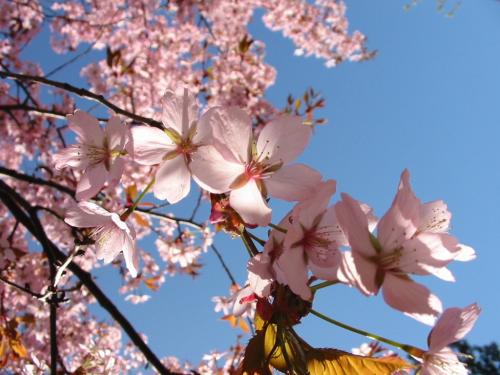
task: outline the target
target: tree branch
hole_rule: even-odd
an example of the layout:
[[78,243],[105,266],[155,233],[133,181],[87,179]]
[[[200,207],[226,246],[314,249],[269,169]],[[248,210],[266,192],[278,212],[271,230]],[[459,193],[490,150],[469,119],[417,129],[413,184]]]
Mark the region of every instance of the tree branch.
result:
[[101,95],[97,94],[85,89],[73,86],[67,83],[51,80],[44,77],[14,73],[6,71],[0,71],[0,78],[10,78],[21,82],[26,81],[35,82],[54,87],[70,92],[87,99],[95,101],[107,107],[116,113],[121,114],[136,121],[158,128],[163,129],[162,123],[153,119],[141,116],[121,108],[110,102]]
[[[93,280],[91,274],[83,270],[76,264],[71,262],[68,268],[84,285],[89,290],[99,303],[113,318],[122,328],[152,366],[161,374],[172,374],[161,362],[158,358],[147,345],[129,321],[103,292]],[[34,210],[26,212],[22,208],[31,207],[30,204],[1,179],[0,182],[0,200],[7,206],[10,211],[31,233],[40,243],[52,263],[54,257],[63,263],[66,259],[66,255],[53,243],[48,238]]]
[[54,188],[69,195],[74,198],[75,196],[75,191],[70,188],[51,181],[45,180],[37,177],[26,175],[10,169],[0,166],[0,175],[4,175],[12,177],[16,179],[20,180],[39,185],[49,186]]

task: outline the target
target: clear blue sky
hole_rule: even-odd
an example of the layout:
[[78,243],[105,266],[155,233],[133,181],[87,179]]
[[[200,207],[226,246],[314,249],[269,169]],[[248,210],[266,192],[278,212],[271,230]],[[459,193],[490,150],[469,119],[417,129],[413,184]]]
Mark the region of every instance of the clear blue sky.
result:
[[[472,262],[451,264],[451,268],[457,279],[457,283],[447,283],[428,276],[423,282],[441,297],[445,307],[462,306],[477,301],[484,311],[469,338],[471,342],[481,344],[500,340],[499,299],[500,230],[498,212],[500,208],[500,160],[498,144],[500,137],[500,3],[493,0],[464,1],[453,18],[447,18],[436,11],[434,0],[424,0],[408,13],[403,10],[404,1],[346,0],[351,30],[358,29],[368,36],[368,47],[380,51],[374,60],[362,63],[347,63],[337,68],[327,69],[319,59],[294,57],[292,44],[280,35],[266,30],[257,16],[251,29],[254,36],[267,42],[267,59],[278,71],[277,83],[268,93],[269,100],[281,107],[289,93],[300,94],[310,86],[322,92],[327,101],[327,107],[321,113],[330,123],[318,129],[302,160],[338,182],[338,189],[370,204],[380,217],[391,204],[402,169],[409,168],[415,193],[424,201],[444,199],[453,214],[452,231],[461,241],[476,248],[478,259]],[[153,349],[159,356],[172,355],[197,363],[203,354],[213,349],[224,350],[234,342],[235,331],[214,312],[211,297],[227,293],[228,281],[214,255],[208,252],[202,260],[205,265],[199,278],[178,277],[169,279],[147,304],[139,305],[127,304],[117,292],[119,280],[110,266],[99,270],[99,282],[140,331],[147,335]],[[315,302],[316,309],[339,320],[393,339],[424,347],[429,328],[387,307],[380,297],[366,299],[355,290],[344,287],[334,287],[320,292]],[[298,329],[312,345],[349,349],[367,340],[308,316]],[[241,284],[245,281],[246,252],[239,241],[218,234],[216,242]],[[81,83],[77,67],[72,67],[54,77],[74,83]],[[47,70],[57,65],[53,55],[44,54],[41,62]],[[34,57],[44,47],[40,41],[27,55]],[[285,212],[287,206],[279,204],[274,217]]]

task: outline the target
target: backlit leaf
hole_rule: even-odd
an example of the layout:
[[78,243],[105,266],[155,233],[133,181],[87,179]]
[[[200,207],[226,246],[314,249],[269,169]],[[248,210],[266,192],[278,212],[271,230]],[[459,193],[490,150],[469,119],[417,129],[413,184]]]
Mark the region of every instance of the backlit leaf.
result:
[[261,330],[257,335],[251,338],[245,350],[244,358],[235,373],[235,375],[271,375],[272,373],[270,369],[269,364],[267,364],[266,357],[264,351],[264,334]]
[[320,375],[318,374],[333,375],[361,374],[380,375],[386,375],[398,370],[405,368],[411,368],[411,365],[398,357],[374,358],[355,355],[335,349],[309,349],[306,353],[308,365],[308,369],[311,375]]

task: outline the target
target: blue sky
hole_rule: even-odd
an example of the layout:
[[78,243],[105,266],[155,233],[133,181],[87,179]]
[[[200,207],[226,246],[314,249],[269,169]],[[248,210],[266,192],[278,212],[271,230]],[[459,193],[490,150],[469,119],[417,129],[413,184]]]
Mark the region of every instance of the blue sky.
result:
[[[388,209],[393,198],[402,169],[409,168],[414,191],[424,201],[443,199],[453,214],[452,232],[460,241],[476,248],[478,259],[472,262],[452,264],[451,268],[457,279],[457,283],[447,283],[431,277],[422,279],[442,300],[445,307],[461,306],[477,301],[484,311],[468,339],[478,345],[500,339],[498,280],[498,265],[500,261],[500,236],[498,212],[500,208],[500,160],[498,142],[500,138],[500,46],[500,3],[492,0],[464,1],[453,18],[448,18],[436,11],[434,0],[424,0],[409,12],[402,10],[406,1],[346,0],[351,30],[359,30],[368,36],[368,48],[379,50],[376,59],[361,63],[347,63],[333,69],[326,69],[321,60],[294,57],[292,43],[263,27],[258,13],[251,28],[251,34],[267,43],[267,59],[278,71],[277,83],[268,91],[268,98],[281,108],[289,93],[300,95],[310,86],[323,93],[327,106],[320,114],[329,120],[327,125],[317,129],[316,134],[301,160],[322,172],[325,178],[337,179],[339,192],[346,192],[372,206],[379,217]],[[212,349],[224,350],[234,342],[235,331],[214,312],[211,297],[227,294],[229,283],[214,255],[209,252],[201,259],[205,266],[197,280],[182,276],[169,279],[147,304],[133,306],[116,293],[119,281],[111,267],[100,269],[98,281],[139,330],[146,334],[153,349],[159,356],[170,355],[195,362]],[[342,321],[396,340],[424,347],[429,328],[387,307],[380,296],[367,299],[353,289],[337,286],[319,292],[314,304],[315,309]],[[311,345],[349,349],[367,340],[308,316],[297,329]],[[244,267],[247,255],[240,241],[218,234],[216,243],[241,284],[246,278]],[[77,65],[57,74],[54,78],[81,85]],[[41,64],[48,70],[58,64],[53,54],[44,53]],[[39,58],[43,43],[40,39],[26,55]],[[290,207],[276,201],[275,222]],[[154,250],[151,242],[142,246]]]

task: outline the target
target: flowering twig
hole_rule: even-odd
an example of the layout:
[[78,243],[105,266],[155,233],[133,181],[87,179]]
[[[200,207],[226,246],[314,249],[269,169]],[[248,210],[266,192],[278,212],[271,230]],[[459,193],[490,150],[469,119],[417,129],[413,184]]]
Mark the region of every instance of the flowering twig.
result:
[[51,80],[44,77],[15,73],[4,71],[0,71],[0,78],[10,78],[19,81],[28,81],[35,82],[54,87],[70,92],[87,99],[95,101],[107,107],[115,112],[115,113],[123,115],[138,122],[144,123],[157,128],[163,129],[162,123],[153,119],[141,116],[121,108],[110,102],[103,96],[82,88],[78,88],[67,83]]

